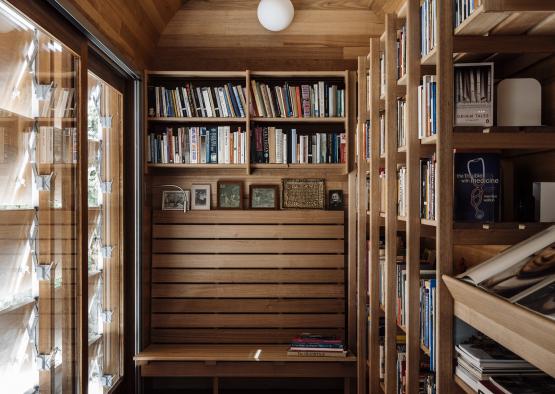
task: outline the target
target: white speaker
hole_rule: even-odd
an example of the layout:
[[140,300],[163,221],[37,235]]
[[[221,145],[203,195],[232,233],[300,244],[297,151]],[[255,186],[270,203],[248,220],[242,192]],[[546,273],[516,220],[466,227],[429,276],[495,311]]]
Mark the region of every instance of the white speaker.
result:
[[520,78],[516,79],[505,79],[498,83],[497,88],[497,126],[541,126],[541,85],[536,79],[528,78]]

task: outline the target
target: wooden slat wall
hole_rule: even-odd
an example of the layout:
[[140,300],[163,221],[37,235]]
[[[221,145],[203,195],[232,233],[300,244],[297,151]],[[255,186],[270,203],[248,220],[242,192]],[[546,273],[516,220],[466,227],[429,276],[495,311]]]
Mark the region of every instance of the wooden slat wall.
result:
[[249,343],[272,344],[288,343],[294,335],[304,332],[345,335],[345,300],[344,211],[196,211],[184,213],[155,211],[153,215],[151,327],[151,343]]

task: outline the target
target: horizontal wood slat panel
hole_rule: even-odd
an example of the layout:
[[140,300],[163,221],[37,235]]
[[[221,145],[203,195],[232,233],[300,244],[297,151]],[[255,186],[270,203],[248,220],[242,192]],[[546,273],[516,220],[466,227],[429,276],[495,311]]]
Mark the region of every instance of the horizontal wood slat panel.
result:
[[[223,344],[227,343],[231,344],[238,343],[271,344],[274,343],[289,344],[292,338],[299,334],[299,329],[250,329],[246,328],[236,329],[230,328],[222,329],[214,328],[192,329],[166,329],[154,328],[151,337],[153,343],[219,343]],[[317,331],[323,335],[335,335],[342,338],[344,337],[344,329],[331,329],[321,328]]]
[[221,327],[226,328],[231,327],[240,328],[244,327],[249,328],[274,328],[278,327],[295,328],[328,328],[333,327],[344,328],[344,315],[340,314],[315,315],[277,314],[153,314],[151,322],[153,328],[190,328]]
[[152,313],[202,313],[211,312],[215,313],[219,312],[234,313],[336,313],[343,312],[344,308],[344,301],[341,299],[328,299],[324,300],[304,299],[296,300],[292,299],[186,299],[152,299]]
[[342,239],[344,236],[344,227],[341,225],[238,225],[214,225],[155,225],[153,228],[153,238],[185,238],[189,239],[206,238],[248,238],[252,239],[277,238],[287,239],[292,238],[328,238]]
[[279,270],[269,269],[265,270],[247,269],[224,270],[180,269],[153,269],[152,282],[173,283],[344,283],[344,274],[343,270]]
[[342,255],[261,255],[254,254],[250,255],[213,255],[206,254],[184,255],[174,255],[154,254],[152,263],[154,268],[344,268],[344,256]]
[[209,224],[213,223],[220,224],[273,224],[344,224],[344,211],[302,210],[258,211],[251,210],[247,212],[239,210],[234,211],[216,210],[211,211],[193,211],[182,213],[174,211],[170,212],[166,211],[154,211],[153,216],[153,222],[157,224],[167,223],[200,224]]
[[271,297],[280,298],[341,298],[344,294],[344,289],[343,285],[324,284],[306,284],[302,285],[296,284],[225,284],[221,285],[207,284],[190,284],[186,285],[174,284],[152,284],[152,296],[160,298],[221,298],[226,297],[233,298],[237,297],[246,298],[267,298]]
[[343,240],[220,240],[216,241],[212,240],[196,240],[192,241],[174,240],[165,240],[153,239],[153,253],[204,253],[208,252],[217,253],[243,253],[247,252],[254,253],[308,253],[312,254],[319,253],[343,253],[344,245]]

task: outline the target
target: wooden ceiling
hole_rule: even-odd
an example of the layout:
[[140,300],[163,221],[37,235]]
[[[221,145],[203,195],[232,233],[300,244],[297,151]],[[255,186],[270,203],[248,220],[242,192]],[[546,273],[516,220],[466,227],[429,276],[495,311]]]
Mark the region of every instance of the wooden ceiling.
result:
[[265,70],[286,69],[355,69],[357,56],[368,54],[369,36],[379,36],[383,30],[383,19],[378,11],[389,1],[383,0],[292,0],[295,7],[295,17],[290,27],[279,33],[266,31],[258,22],[256,13],[259,0],[188,0],[175,14],[161,34],[151,68],[160,69],[220,70],[247,69]]

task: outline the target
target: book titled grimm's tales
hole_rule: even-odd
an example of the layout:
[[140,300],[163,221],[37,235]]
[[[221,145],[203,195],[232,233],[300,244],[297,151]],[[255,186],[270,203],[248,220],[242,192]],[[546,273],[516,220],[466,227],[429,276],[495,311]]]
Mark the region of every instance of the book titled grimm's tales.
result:
[[500,189],[500,155],[492,153],[456,153],[454,160],[455,173],[454,176],[454,214],[455,220],[462,221],[487,222],[499,221]]

